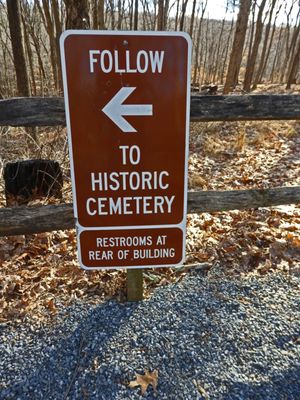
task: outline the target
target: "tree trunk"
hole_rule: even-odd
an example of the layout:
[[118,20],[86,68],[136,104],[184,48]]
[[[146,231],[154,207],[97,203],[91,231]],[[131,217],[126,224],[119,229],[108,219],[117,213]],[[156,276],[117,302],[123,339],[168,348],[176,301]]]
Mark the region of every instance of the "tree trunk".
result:
[[207,6],[207,1],[209,0],[206,0],[205,3],[202,3],[202,10],[201,17],[199,21],[199,22],[196,45],[195,50],[195,59],[193,77],[192,82],[194,86],[196,85],[198,72],[199,63],[200,43],[201,36],[202,30],[202,26],[204,14]]
[[133,30],[137,31],[138,29],[138,19],[139,7],[138,9],[139,1],[137,0],[135,0],[134,13],[134,19]]
[[260,82],[264,65],[265,64],[265,60],[267,49],[268,41],[270,32],[273,13],[275,6],[277,0],[272,0],[271,7],[269,14],[269,18],[268,23],[265,30],[263,47],[261,55],[260,61],[254,80],[252,90],[256,89],[258,83]]
[[45,26],[45,28],[49,37],[50,45],[50,51],[51,65],[53,74],[53,78],[56,91],[57,90],[59,89],[58,84],[57,57],[58,59],[56,52],[56,43],[54,29],[53,21],[52,20],[48,0],[42,0],[43,6],[43,10],[42,8],[38,1],[37,0],[38,7],[44,22]]
[[265,73],[267,65],[270,55],[273,44],[274,37],[276,29],[276,23],[278,15],[282,6],[282,3],[277,10],[273,24],[272,31],[271,35],[267,52],[265,58],[263,67],[261,72],[261,76],[259,78],[260,82],[262,80],[263,76]]
[[[199,90],[201,90],[201,87],[203,83],[205,84],[209,82],[206,82],[207,70],[206,72],[207,64],[208,53],[210,49],[208,47],[208,41],[209,23],[209,18],[207,18],[206,21],[205,43],[204,57],[203,66],[203,70],[202,74],[203,75],[199,74]],[[201,67],[201,62],[200,65]]]
[[104,10],[104,0],[99,0],[99,4],[98,5],[99,9],[98,20],[98,26],[100,30],[104,30],[105,28]]
[[58,87],[61,93],[63,92],[62,75],[61,63],[60,54],[60,47],[59,42],[62,31],[62,26],[59,14],[59,7],[58,0],[51,0],[51,2],[53,13],[55,25],[55,35],[56,51],[57,69],[57,73]]
[[282,67],[280,78],[280,82],[282,82],[284,81],[284,77],[286,73],[286,66],[290,57],[289,50],[290,29],[290,17],[296,0],[292,0],[292,2],[288,12],[286,12],[286,30],[285,28],[286,34],[286,44],[284,49],[285,53],[285,56],[284,61],[282,65],[283,69]]
[[234,16],[231,21],[230,29],[227,40],[224,53],[225,53],[223,58],[223,50],[222,53],[222,57],[223,61],[222,65],[220,62],[220,73],[219,71],[220,79],[220,83],[223,84],[224,80],[225,71],[226,67],[227,59],[229,51],[231,40],[234,23]]
[[39,67],[39,71],[41,76],[41,84],[44,82],[42,81],[46,79],[46,75],[41,54],[41,49],[39,41],[34,28],[32,25],[28,25],[28,27],[29,33],[32,39],[33,44],[35,49],[35,54],[36,52]]
[[186,11],[186,7],[187,7],[188,0],[182,0],[182,5],[181,14],[179,30],[182,31],[184,30],[184,23]]
[[191,38],[193,37],[194,23],[195,17],[196,1],[197,0],[193,0],[193,4],[191,17],[190,24],[189,34]]
[[66,10],[66,29],[88,29],[90,25],[89,20],[88,4],[87,0],[65,0]]
[[177,31],[178,26],[179,14],[179,10],[180,0],[177,0],[176,6],[176,10],[175,23],[175,31]]
[[232,49],[230,57],[228,69],[223,93],[225,94],[229,93],[234,87],[236,83],[235,77],[238,76],[242,60],[243,49],[246,35],[247,27],[251,5],[251,0],[240,0],[240,6],[239,13],[237,19],[235,32]]
[[33,57],[28,31],[27,24],[25,16],[26,14],[24,8],[22,11],[22,16],[21,16],[23,28],[24,36],[25,46],[27,53],[27,57],[30,71],[31,89],[31,93],[35,96],[37,95],[36,84],[34,66]]
[[92,28],[96,30],[98,29],[98,0],[92,0]]
[[250,57],[253,44],[254,31],[255,23],[255,11],[256,3],[254,2],[252,6],[252,10],[251,21],[250,26],[252,27],[248,30],[250,31],[248,35],[249,35],[249,41],[246,34],[246,38],[245,43],[242,59],[246,58],[246,53],[248,53],[247,58],[247,63]]
[[158,31],[162,31],[163,30],[163,26],[164,16],[163,17],[164,11],[164,0],[158,0],[158,5],[157,22],[157,29]]
[[288,78],[287,82],[286,89],[290,89],[292,84],[294,84],[296,80],[297,73],[299,69],[300,53],[300,40],[299,38],[298,43],[297,50],[296,50],[293,62],[291,68]]
[[19,96],[30,96],[28,78],[23,45],[22,41],[21,24],[20,15],[19,0],[7,0],[7,6],[9,27],[11,38],[12,48],[17,81],[17,90]]
[[284,29],[284,25],[282,24],[280,28],[279,36],[277,42],[275,53],[271,70],[270,77],[271,83],[273,83],[275,78],[275,70],[278,63],[279,54],[281,53],[282,41],[282,37]]
[[161,31],[166,30],[167,21],[169,5],[169,0],[158,0],[158,4],[157,21],[157,30]]
[[294,27],[294,30],[290,46],[289,45],[289,50],[290,58],[286,74],[287,78],[287,80],[290,75],[291,71],[292,70],[295,56],[297,40],[298,40],[300,28],[300,21],[296,27]]
[[246,69],[243,88],[245,91],[249,92],[251,87],[251,83],[253,78],[255,66],[256,61],[259,47],[261,40],[263,28],[263,24],[262,17],[266,2],[266,0],[262,0],[262,1],[259,7],[259,10],[256,23],[256,27],[254,41],[253,46],[250,57],[249,57]]
[[122,24],[123,15],[122,14],[122,4],[121,0],[118,0],[118,5],[117,7],[118,11],[118,15],[117,30],[121,30]]
[[165,31],[167,29],[167,25],[169,9],[169,0],[165,0],[164,10],[163,19],[163,25]]
[[213,61],[213,73],[212,82],[214,82],[217,80],[217,76],[218,66],[220,63],[220,49],[221,43],[223,36],[225,21],[226,13],[224,19],[223,17],[220,33],[218,40],[217,46],[215,54],[216,55]]

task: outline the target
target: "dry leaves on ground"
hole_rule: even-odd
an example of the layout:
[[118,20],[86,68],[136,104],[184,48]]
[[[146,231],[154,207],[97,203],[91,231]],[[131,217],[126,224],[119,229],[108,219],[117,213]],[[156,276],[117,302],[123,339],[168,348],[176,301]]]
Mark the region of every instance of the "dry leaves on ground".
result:
[[[125,270],[113,271],[85,271],[80,269],[77,261],[76,238],[74,230],[41,234],[0,238],[0,323],[21,319],[28,315],[37,320],[54,317],[61,307],[79,299],[94,303],[101,302],[106,298],[113,296],[125,301],[126,275]],[[295,122],[263,122],[231,123],[200,123],[191,125],[189,168],[189,190],[224,190],[262,188],[300,185],[300,124]],[[288,205],[254,210],[191,214],[187,217],[187,263],[206,265],[209,274],[218,270],[225,274],[243,274],[256,273],[263,274],[279,270],[291,273],[300,274],[299,262],[300,258],[300,205]],[[177,281],[187,273],[189,269],[158,268],[144,270],[144,287],[146,296],[150,295],[155,287]],[[40,135],[44,158],[49,150],[49,158],[57,158],[65,167],[66,183],[64,189],[64,199],[70,201],[70,184],[67,155],[63,149],[65,132],[58,132],[60,140],[54,141],[48,149],[50,131]],[[5,139],[4,146],[7,152],[6,161],[22,158],[20,153],[22,146],[15,147],[16,140],[22,141],[22,133],[11,128]],[[3,182],[0,181],[0,205],[5,206]],[[57,143],[57,150],[52,146]]]
[[134,387],[140,386],[141,388],[141,394],[144,395],[150,385],[152,386],[154,391],[156,392],[157,391],[158,377],[158,372],[159,371],[155,370],[151,372],[147,369],[144,370],[144,375],[138,374],[136,372],[136,379],[130,382],[128,386],[131,388],[136,388]]
[[[246,123],[213,123],[192,125],[192,144],[189,162],[189,182],[190,190],[226,190],[264,188],[300,185],[300,123],[276,122],[248,122]],[[221,266],[224,273],[244,273],[255,272],[264,273],[276,270],[282,270],[296,273],[299,264],[300,216],[300,207],[295,205],[287,205],[275,207],[236,211],[195,214],[188,216],[187,244],[188,262],[197,262]]]
[[14,319],[19,319],[28,314],[34,314],[36,320],[55,315],[59,304],[68,304],[79,298],[88,300],[92,302],[99,302],[106,297],[121,296],[124,291],[125,279],[125,271],[97,271],[88,273],[80,269],[77,260],[75,230],[65,231],[59,231],[51,233],[4,238],[0,238],[0,311],[0,321],[4,322]]

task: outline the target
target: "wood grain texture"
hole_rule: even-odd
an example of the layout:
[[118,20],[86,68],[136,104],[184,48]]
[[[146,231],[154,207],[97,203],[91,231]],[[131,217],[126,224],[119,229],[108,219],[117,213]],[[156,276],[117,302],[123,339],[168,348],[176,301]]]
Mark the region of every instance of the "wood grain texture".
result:
[[[242,95],[220,96],[210,96],[192,95],[190,113],[191,121],[232,121],[255,120],[287,120],[300,119],[300,95]],[[0,100],[0,126],[53,126],[66,125],[64,103],[63,98],[55,97],[50,98],[34,97],[23,98],[15,98]]]
[[61,204],[59,205],[51,205],[28,207],[24,206],[20,207],[6,208],[0,208],[0,236],[5,236],[23,234],[28,234],[44,232],[49,232],[55,230],[75,228],[75,220],[73,214],[73,204]]
[[[270,189],[237,190],[231,191],[209,191],[189,192],[188,197],[188,213],[196,213],[235,210],[247,209],[300,203],[300,185],[293,187],[281,187]],[[72,204],[63,204],[59,205],[51,205],[30,207],[0,208],[0,236],[4,236],[45,232],[62,229],[70,229],[75,227],[75,223]]]
[[53,126],[64,125],[66,124],[64,102],[63,98],[55,97],[22,97],[18,98],[15,98],[0,100],[0,126]]
[[218,191],[189,192],[188,199],[188,213],[195,213],[221,211],[236,210],[265,207],[300,203],[300,186],[296,186],[294,187],[281,187],[269,189],[262,189]]
[[191,96],[191,108],[190,113],[191,121],[232,121],[255,120],[285,120],[300,119],[300,95],[233,95],[229,96]]

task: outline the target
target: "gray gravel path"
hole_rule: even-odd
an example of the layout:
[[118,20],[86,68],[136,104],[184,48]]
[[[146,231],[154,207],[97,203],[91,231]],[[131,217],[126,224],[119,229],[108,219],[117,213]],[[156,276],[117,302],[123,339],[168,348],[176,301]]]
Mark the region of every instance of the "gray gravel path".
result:
[[196,272],[177,284],[158,289],[151,299],[140,304],[122,305],[113,300],[96,306],[80,303],[61,311],[54,324],[33,329],[30,324],[25,322],[16,326],[1,326],[0,331],[0,399],[48,399],[99,399],[110,400],[141,399],[140,388],[130,389],[126,384],[135,378],[135,372],[142,373],[145,368],[158,370],[158,391],[156,395],[150,386],[143,398],[148,399],[236,399],[291,400],[300,398],[300,278],[295,276],[273,275],[258,278],[236,279],[206,277]]

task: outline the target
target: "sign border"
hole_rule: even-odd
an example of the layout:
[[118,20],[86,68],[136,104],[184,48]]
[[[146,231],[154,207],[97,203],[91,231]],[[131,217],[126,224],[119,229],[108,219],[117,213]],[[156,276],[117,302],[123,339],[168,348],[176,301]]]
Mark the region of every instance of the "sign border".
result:
[[[114,266],[92,267],[88,267],[83,263],[82,258],[80,242],[79,238],[82,232],[90,231],[87,229],[80,229],[80,228],[76,229],[77,237],[77,248],[78,258],[81,268],[87,271],[90,270],[113,270],[132,269],[155,268],[174,267],[182,265],[185,259],[185,247],[186,241],[185,236],[186,232],[181,226],[176,225],[172,226],[163,226],[165,227],[157,226],[147,226],[143,228],[133,228],[137,230],[141,229],[149,229],[147,230],[163,228],[164,229],[169,229],[176,228],[181,230],[183,235],[182,246],[182,256],[181,260],[177,263],[162,264],[154,265],[147,265],[125,266]],[[122,227],[114,230],[122,230],[132,230],[132,227]],[[98,231],[98,229],[93,229]]]
[[[136,269],[149,268],[177,266],[182,265],[185,259],[186,233],[187,202],[188,172],[189,138],[190,114],[190,84],[192,45],[192,41],[188,33],[184,32],[154,31],[127,31],[95,30],[65,30],[60,37],[60,47],[63,84],[66,122],[67,129],[70,166],[72,188],[73,206],[73,211],[76,222],[77,250],[81,268],[85,270]],[[183,214],[182,220],[177,224],[125,226],[86,227],[78,223],[78,219],[76,190],[75,173],[73,155],[73,148],[71,130],[68,87],[67,79],[64,43],[67,37],[76,35],[114,36],[121,36],[125,35],[132,36],[162,36],[181,37],[186,40],[188,48],[186,78],[187,76],[186,101],[185,136],[185,156],[184,179]],[[167,264],[151,266],[143,265],[139,266],[109,267],[87,267],[82,263],[80,243],[79,237],[81,232],[85,230],[95,230],[99,231],[110,230],[149,229],[162,228],[174,228],[177,227],[183,231],[182,250],[182,258],[180,262],[176,264]]]

